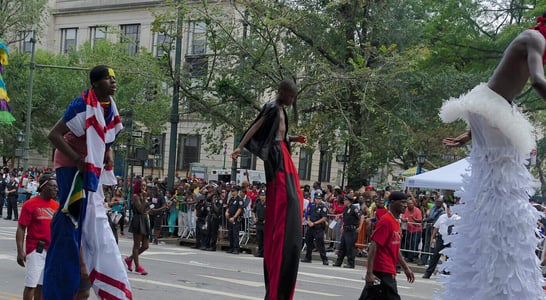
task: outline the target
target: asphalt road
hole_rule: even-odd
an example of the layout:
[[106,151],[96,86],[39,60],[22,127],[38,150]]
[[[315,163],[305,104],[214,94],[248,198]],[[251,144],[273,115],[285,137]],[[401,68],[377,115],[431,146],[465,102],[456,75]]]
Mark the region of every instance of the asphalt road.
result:
[[[211,252],[196,250],[187,247],[169,244],[152,245],[142,256],[142,264],[150,274],[145,276],[134,273],[129,273],[134,299],[204,299],[208,300],[241,299],[263,299],[264,291],[262,259],[246,254],[233,255],[221,251]],[[365,272],[364,266],[358,265],[356,269],[347,269],[324,266],[319,260],[309,264],[301,263],[294,299],[358,299],[364,284],[362,277]],[[21,299],[24,281],[24,269],[17,265],[15,241],[16,222],[0,219],[0,299]],[[408,283],[402,273],[398,278],[398,287],[403,300],[433,299],[433,294],[441,290],[441,284],[433,279],[429,280],[421,279],[419,272],[413,285]],[[132,239],[122,238],[119,244],[122,254],[127,255],[132,245]],[[92,299],[96,299],[93,294]]]

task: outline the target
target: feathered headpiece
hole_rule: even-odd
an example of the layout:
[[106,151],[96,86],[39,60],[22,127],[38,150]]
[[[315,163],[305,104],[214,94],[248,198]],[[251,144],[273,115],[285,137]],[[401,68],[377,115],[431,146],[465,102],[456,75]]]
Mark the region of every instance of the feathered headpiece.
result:
[[0,38],[0,123],[7,123],[11,124],[15,119],[11,113],[11,109],[8,103],[10,100],[7,94],[7,89],[4,81],[2,76],[3,70],[3,66],[8,64],[8,60],[9,52],[8,47],[3,43]]

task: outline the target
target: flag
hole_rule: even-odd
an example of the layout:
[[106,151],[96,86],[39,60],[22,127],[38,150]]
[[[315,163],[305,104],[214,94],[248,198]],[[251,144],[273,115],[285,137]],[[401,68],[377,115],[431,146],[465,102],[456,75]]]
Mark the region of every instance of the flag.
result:
[[78,227],[82,206],[83,201],[85,198],[83,187],[83,182],[82,177],[79,171],[77,171],[73,179],[68,196],[61,211],[68,215],[73,224],[76,228]]
[[[98,298],[106,300],[121,299],[132,299],[132,295],[130,285],[121,254],[117,245],[108,221],[108,219],[104,205],[104,196],[103,191],[100,187],[96,192],[88,192],[87,212],[82,227],[83,234],[86,238],[82,239],[82,246],[85,264],[89,273],[89,277],[94,291]],[[99,185],[113,185],[116,183],[112,170],[102,172],[99,181]]]

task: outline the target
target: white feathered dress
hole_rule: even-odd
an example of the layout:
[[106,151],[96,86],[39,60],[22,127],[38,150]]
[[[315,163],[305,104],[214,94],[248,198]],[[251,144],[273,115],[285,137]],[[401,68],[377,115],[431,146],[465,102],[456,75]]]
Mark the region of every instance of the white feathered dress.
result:
[[535,146],[534,129],[525,117],[502,97],[482,83],[464,96],[444,102],[440,112],[440,118],[446,123],[461,119],[468,123],[472,132],[472,150],[470,156],[471,175],[463,178],[463,191],[461,195],[461,204],[453,208],[453,212],[460,215],[461,219],[455,223],[454,231],[459,234],[446,237],[453,245],[443,251],[449,257],[446,267],[452,275],[443,279],[445,289],[439,298],[446,300],[493,300],[511,299],[524,300],[544,299],[543,280],[539,267],[540,263],[535,253],[539,241],[536,230],[539,214],[528,201],[537,183],[525,166],[530,153]]

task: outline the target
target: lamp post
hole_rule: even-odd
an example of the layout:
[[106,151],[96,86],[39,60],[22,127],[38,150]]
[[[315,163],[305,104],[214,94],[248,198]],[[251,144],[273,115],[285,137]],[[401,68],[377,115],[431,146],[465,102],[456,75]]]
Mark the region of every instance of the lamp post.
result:
[[341,189],[344,190],[345,175],[346,169],[346,164],[348,160],[348,153],[347,155],[348,149],[348,142],[346,142],[345,147],[344,153],[342,154],[337,154],[336,157],[336,162],[343,162],[342,180],[341,185]]
[[33,36],[30,40],[31,46],[31,58],[29,68],[29,84],[27,104],[27,108],[25,120],[25,137],[23,137],[24,141],[23,162],[23,166],[24,170],[28,170],[28,165],[30,146],[31,113],[32,107],[33,80],[34,70],[36,66],[35,63],[35,46],[36,42],[34,29],[32,32]]
[[19,169],[20,165],[20,159],[24,154],[24,149],[21,149],[20,146],[25,140],[25,137],[22,131],[19,131],[16,135],[17,147],[15,151],[15,155],[18,159],[17,164],[17,169]]
[[425,162],[426,156],[422,151],[418,153],[417,160],[417,168],[416,173],[417,175],[423,173],[423,169],[422,168]]
[[226,163],[227,149],[228,146],[227,143],[224,143],[224,150],[223,154],[224,158],[223,163],[223,169],[227,168],[226,167]]

